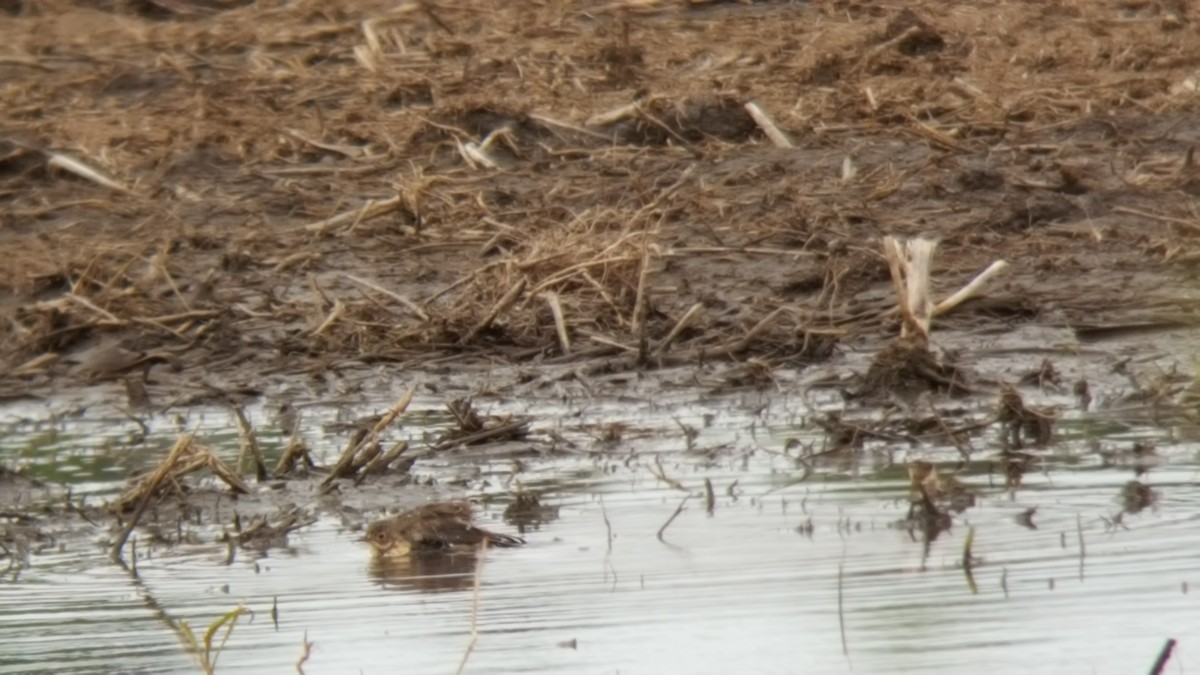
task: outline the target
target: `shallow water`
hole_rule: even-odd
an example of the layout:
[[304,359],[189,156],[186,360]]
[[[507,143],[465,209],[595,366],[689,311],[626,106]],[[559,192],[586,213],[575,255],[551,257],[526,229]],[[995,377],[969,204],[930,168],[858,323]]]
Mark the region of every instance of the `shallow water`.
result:
[[[547,451],[551,430],[558,436],[556,453],[520,458],[525,470],[515,475],[511,457],[438,458],[418,463],[413,472],[442,480],[462,479],[472,495],[497,497],[480,514],[485,526],[512,532],[500,519],[504,495],[518,483],[543,493],[543,503],[558,507],[558,518],[526,533],[528,547],[487,551],[479,577],[476,642],[465,672],[615,673],[706,672],[1145,672],[1167,637],[1183,638],[1171,666],[1187,665],[1200,607],[1188,587],[1200,583],[1196,443],[1178,440],[1176,430],[1067,410],[1055,441],[1012,499],[986,467],[996,443],[992,432],[973,440],[976,459],[959,476],[983,495],[929,550],[894,523],[907,513],[908,476],[885,460],[934,459],[951,468],[959,453],[948,447],[876,444],[857,461],[830,461],[807,478],[783,448],[789,437],[819,447],[823,435],[806,420],[837,403],[830,395],[789,396],[778,390],[710,395],[668,384],[631,382],[626,397],[533,396],[478,400],[485,412],[529,414],[535,420],[532,446]],[[0,673],[195,672],[170,623],[184,619],[198,632],[240,603],[253,612],[239,622],[219,658],[218,673],[291,672],[307,639],[313,643],[305,673],[454,672],[471,638],[475,560],[456,561],[451,569],[379,570],[353,528],[328,514],[261,558],[242,551],[231,565],[212,528],[198,530],[198,545],[139,548],[138,580],[106,560],[100,534],[64,542],[63,548],[31,556],[30,566],[0,583]],[[35,476],[72,482],[75,492],[98,500],[116,493],[128,472],[156,461],[178,431],[196,429],[202,441],[235,454],[237,441],[225,411],[203,410],[148,420],[147,430],[101,406],[51,422],[42,410],[9,407],[1,449],[9,465],[26,464]],[[1091,443],[1125,447],[1135,439],[1156,441],[1162,461],[1148,481],[1162,495],[1157,507],[1110,526],[1131,469],[1102,464]],[[346,435],[322,431],[348,414],[346,406],[305,406],[300,429],[319,454],[334,457]],[[405,427],[415,441],[445,422],[441,398],[418,398],[410,410],[434,412]],[[266,404],[249,412],[269,452],[283,444]],[[974,592],[960,564],[967,528],[974,527]],[[600,425],[617,421],[627,424],[622,441],[597,443]],[[386,408],[396,393],[390,391],[375,404],[349,407],[360,415]],[[1021,527],[1015,516],[1035,505],[1037,530]],[[712,515],[704,510],[703,480],[712,481],[716,497]],[[660,540],[655,536],[688,493],[693,495]],[[1029,393],[1030,402],[1069,404],[1069,400]],[[689,450],[680,423],[700,431]],[[679,491],[654,475],[659,472],[684,486]]]

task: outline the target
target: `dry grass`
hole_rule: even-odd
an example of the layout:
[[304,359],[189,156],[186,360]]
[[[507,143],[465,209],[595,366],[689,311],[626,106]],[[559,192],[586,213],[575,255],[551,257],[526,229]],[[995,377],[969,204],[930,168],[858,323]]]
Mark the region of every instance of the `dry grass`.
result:
[[[960,286],[998,257],[1015,264],[1010,287],[988,291],[991,313],[960,311],[952,321],[977,326],[992,315],[1031,316],[1044,307],[1085,315],[1120,304],[1116,288],[1149,312],[1185,309],[1160,276],[1197,258],[1192,111],[1200,93],[1193,67],[1200,56],[1187,16],[1165,4],[916,2],[899,9],[851,3],[701,5],[677,2],[537,3],[256,2],[83,3],[26,0],[0,27],[0,239],[10,260],[0,268],[0,360],[35,384],[71,374],[71,356],[104,335],[136,350],[178,349],[190,368],[304,372],[362,361],[424,362],[486,354],[514,360],[622,355],[637,364],[755,357],[775,363],[823,358],[834,343],[864,332],[894,334],[880,237],[931,234],[942,239],[937,294]],[[1161,262],[1161,275],[1120,284],[1120,269]]]

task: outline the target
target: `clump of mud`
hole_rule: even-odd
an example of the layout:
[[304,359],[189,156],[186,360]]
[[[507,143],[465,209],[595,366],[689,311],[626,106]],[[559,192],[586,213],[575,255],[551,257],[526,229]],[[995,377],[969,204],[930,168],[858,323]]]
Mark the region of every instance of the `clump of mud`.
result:
[[960,395],[971,393],[965,370],[952,362],[939,360],[927,346],[927,342],[922,336],[911,336],[897,339],[879,351],[872,361],[859,386],[853,393],[854,397],[872,400],[896,399],[910,401],[925,393]]

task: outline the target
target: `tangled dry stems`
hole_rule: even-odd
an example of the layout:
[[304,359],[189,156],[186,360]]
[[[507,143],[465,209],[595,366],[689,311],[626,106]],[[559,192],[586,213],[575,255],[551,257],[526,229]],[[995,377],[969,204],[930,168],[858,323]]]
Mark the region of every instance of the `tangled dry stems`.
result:
[[[1081,281],[1150,256],[1167,263],[1193,259],[1195,170],[1190,147],[1174,139],[1200,91],[1191,65],[1200,57],[1185,14],[1168,3],[1119,9],[1096,3],[920,2],[898,9],[843,3],[727,8],[669,2],[484,5],[374,2],[141,3],[28,2],[6,24],[0,111],[8,122],[0,137],[0,238],[10,258],[0,277],[12,299],[2,309],[0,355],[24,379],[63,374],[57,362],[102,335],[134,349],[188,349],[190,365],[219,366],[220,356],[251,350],[262,368],[318,369],[342,361],[424,361],[486,352],[519,361],[533,356],[623,354],[687,361],[709,357],[819,359],[846,336],[895,330],[878,237],[930,232],[942,238],[943,275],[934,289],[956,288],[996,257],[1029,261],[993,310],[1028,316],[1049,305],[1084,315],[1114,304],[1102,278],[1051,289],[1037,284],[1059,271]],[[1180,307],[1152,280],[1128,291],[1146,310]],[[767,139],[747,104],[768,114],[793,146]],[[64,170],[64,157],[96,170],[92,179]],[[989,320],[968,311],[959,320],[967,326]]]

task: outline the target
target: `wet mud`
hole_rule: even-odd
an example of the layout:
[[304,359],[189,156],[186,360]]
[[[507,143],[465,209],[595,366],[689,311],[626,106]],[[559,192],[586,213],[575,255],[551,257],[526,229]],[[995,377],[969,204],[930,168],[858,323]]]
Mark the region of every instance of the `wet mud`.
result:
[[[101,409],[129,431],[100,499],[74,495],[43,462],[0,457],[0,550],[15,581],[36,555],[99,547],[133,574],[150,551],[223,546],[226,565],[278,555],[321,523],[355,538],[370,521],[431,499],[469,496],[487,502],[508,531],[525,535],[557,521],[562,501],[591,496],[589,479],[627,471],[683,500],[656,533],[660,543],[680,512],[740,505],[739,476],[716,486],[703,472],[734,465],[769,476],[757,501],[820,479],[884,478],[902,504],[886,526],[920,544],[922,572],[940,536],[969,528],[957,569],[969,578],[990,563],[971,548],[979,503],[1020,502],[1008,521],[1033,534],[1042,520],[1029,478],[1087,461],[1123,476],[1097,515],[1107,535],[1179,498],[1178,485],[1157,483],[1155,469],[1188,460],[1180,449],[1196,429],[1197,219],[1195,20],[1179,3],[908,3],[902,8],[852,2],[399,3],[389,2],[25,2],[7,3],[0,34],[0,402],[20,427],[69,425]],[[367,574],[383,589],[419,592],[470,591],[480,562],[468,555],[372,562]],[[175,423],[169,447],[153,447],[168,419],[217,412],[230,420],[222,443]],[[938,242],[922,292],[889,247],[921,239]],[[749,398],[739,431],[712,441],[709,424]],[[644,419],[678,398],[703,411],[694,418]],[[797,398],[762,440],[756,411]],[[305,411],[336,409],[338,423],[306,428]],[[808,518],[788,527],[808,539],[828,524]],[[1158,440],[1122,436],[1133,429],[1173,430]],[[953,294],[990,269],[997,272],[958,300]]]

